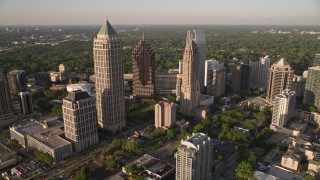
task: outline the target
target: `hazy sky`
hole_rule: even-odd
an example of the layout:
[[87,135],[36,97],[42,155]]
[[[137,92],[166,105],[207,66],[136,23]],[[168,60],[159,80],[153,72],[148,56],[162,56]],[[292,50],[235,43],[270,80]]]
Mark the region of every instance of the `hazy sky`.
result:
[[313,24],[320,25],[320,0],[0,0],[0,25],[95,25],[102,24],[106,15],[112,24],[278,24],[276,25],[295,24],[306,25]]

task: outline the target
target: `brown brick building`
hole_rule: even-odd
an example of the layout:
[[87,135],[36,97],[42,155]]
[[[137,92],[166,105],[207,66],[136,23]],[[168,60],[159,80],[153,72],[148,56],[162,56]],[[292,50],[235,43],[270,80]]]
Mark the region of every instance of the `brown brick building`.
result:
[[142,37],[135,49],[133,50],[132,55],[132,61],[133,83],[133,94],[135,94],[138,99],[151,99],[154,97],[155,91],[155,53],[148,42],[145,39],[143,34]]

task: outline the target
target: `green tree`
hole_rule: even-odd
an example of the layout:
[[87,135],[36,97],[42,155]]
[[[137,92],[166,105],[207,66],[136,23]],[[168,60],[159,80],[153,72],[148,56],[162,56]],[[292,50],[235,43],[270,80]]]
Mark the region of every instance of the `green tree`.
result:
[[123,144],[122,140],[118,139],[114,139],[112,142],[112,146],[116,148],[118,148],[122,147],[122,142]]
[[75,176],[75,180],[89,180],[90,172],[89,168],[87,167],[82,167],[76,174]]
[[316,179],[314,177],[309,174],[308,173],[305,177],[305,180],[311,180]]
[[62,106],[54,106],[52,110],[53,113],[58,116],[62,116],[63,112],[62,111]]
[[203,132],[204,128],[202,124],[199,124],[195,126],[193,131],[196,133],[201,132]]
[[174,136],[174,132],[170,129],[168,130],[167,131],[167,137],[168,139],[172,139]]
[[136,175],[136,174],[138,171],[139,170],[137,166],[133,164],[130,164],[126,166],[125,169],[126,173],[130,175]]
[[248,158],[248,161],[253,168],[255,168],[255,167],[257,163],[257,157],[252,153],[251,152]]
[[236,175],[238,179],[250,179],[254,174],[254,170],[251,165],[248,161],[241,161],[239,165],[236,170]]
[[112,156],[110,157],[108,157],[105,162],[105,164],[106,168],[107,168],[113,171],[114,170],[116,169],[117,165],[115,158]]

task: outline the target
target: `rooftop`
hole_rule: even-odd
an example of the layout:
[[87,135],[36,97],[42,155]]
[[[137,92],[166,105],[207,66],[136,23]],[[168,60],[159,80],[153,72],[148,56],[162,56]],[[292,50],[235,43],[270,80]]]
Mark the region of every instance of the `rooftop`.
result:
[[180,144],[183,145],[187,146],[191,148],[198,149],[197,146],[200,145],[204,144],[205,142],[210,141],[210,137],[208,137],[208,135],[201,133],[196,133],[194,134],[190,137],[189,137],[184,141]]
[[98,34],[99,35],[108,35],[106,36],[111,35],[117,35],[115,31],[111,25],[108,20],[108,17],[106,16],[104,24],[102,25]]
[[0,165],[3,161],[4,162],[17,156],[17,153],[11,150],[7,147],[4,145],[0,143]]
[[36,139],[44,144],[49,147],[53,149],[57,149],[65,146],[69,144],[70,144],[70,142],[60,137],[61,136],[64,134],[64,130],[61,128],[56,128],[52,129],[49,129],[46,131],[39,132],[32,135],[30,136],[32,137],[35,139]]
[[286,89],[280,94],[276,95],[276,98],[288,98],[294,95],[295,93],[295,91],[291,91],[287,89]]
[[63,122],[59,121],[57,117],[53,118],[44,120],[41,122],[33,121],[29,121],[24,123],[17,126],[12,127],[13,129],[24,136],[29,136],[41,142],[47,146],[53,149],[62,147],[68,144],[70,144],[71,143],[67,141],[60,137],[64,134],[64,131],[63,126],[64,128]]
[[90,98],[92,97],[85,91],[75,91],[73,92],[69,92],[67,96],[63,99],[66,100],[74,102],[85,99]]
[[290,64],[283,58],[281,58],[281,59],[274,63],[274,65],[279,66],[290,66]]

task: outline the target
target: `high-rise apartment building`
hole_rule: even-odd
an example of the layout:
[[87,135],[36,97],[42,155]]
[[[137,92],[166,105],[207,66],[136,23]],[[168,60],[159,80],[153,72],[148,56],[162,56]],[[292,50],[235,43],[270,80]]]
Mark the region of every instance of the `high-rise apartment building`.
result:
[[200,88],[199,81],[199,54],[197,46],[193,40],[188,40],[189,37],[191,32],[188,32],[187,43],[186,41],[186,46],[183,57],[183,69],[182,82],[180,100],[180,110],[183,114],[192,115],[192,111],[199,105]]
[[19,95],[20,109],[22,114],[27,115],[33,113],[32,97],[30,93],[31,92],[26,91],[24,92],[20,92]]
[[176,106],[174,103],[170,102],[160,101],[155,106],[155,126],[156,128],[161,127],[169,128],[173,123],[174,124],[176,120]]
[[155,53],[148,42],[145,39],[143,34],[142,37],[135,49],[133,50],[132,55],[132,61],[133,83],[133,94],[139,99],[152,99],[154,98],[155,90]]
[[279,94],[280,94],[284,91],[283,90],[287,89],[291,90],[292,88],[292,84],[294,73],[290,65],[286,60],[283,58],[273,64],[269,70],[268,80],[267,95],[266,99],[271,103],[273,103],[274,97]]
[[7,118],[11,118],[13,114],[13,107],[11,98],[9,85],[6,79],[4,74],[0,73],[0,125],[2,124],[1,120],[2,121],[6,120]]
[[176,180],[211,180],[212,176],[211,171],[212,173],[213,152],[211,139],[206,134],[200,133],[196,133],[186,139],[181,141],[181,145],[178,148],[176,155]]
[[60,81],[63,81],[69,78],[69,74],[71,73],[71,69],[67,66],[63,64],[60,64],[59,67],[59,77]]
[[280,94],[276,95],[274,99],[274,103],[272,117],[272,121],[271,125],[278,127],[282,127],[286,125],[289,120],[294,116],[296,104],[296,96],[294,91],[290,91],[287,89]]
[[89,95],[86,91],[77,91],[73,92],[69,92],[67,96],[63,99],[63,115],[64,123],[65,137],[72,142],[74,150],[77,152],[79,152],[93,145],[98,143],[98,134],[97,127],[98,127],[96,110],[94,98]]
[[122,49],[122,45],[119,37],[109,22],[107,18],[102,26],[93,43],[93,53],[95,78],[96,92],[96,105],[97,111],[98,123],[101,128],[106,129],[113,133],[117,131],[121,131],[126,125],[125,106],[124,88],[123,63],[122,56],[123,54]]
[[270,56],[260,57],[259,61],[250,61],[249,64],[251,70],[250,85],[250,86],[255,88],[266,89],[268,82],[268,76],[269,70],[271,66],[272,62],[271,58],[269,57]]
[[235,64],[232,70],[231,86],[233,91],[236,92],[240,91],[245,92],[249,92],[250,90],[250,78],[251,70],[249,65],[243,64]]
[[23,91],[25,91],[27,88],[26,74],[24,70],[12,70],[14,71],[10,71],[7,75],[7,77],[11,93],[17,93]]
[[313,105],[317,107],[318,108],[320,108],[320,66],[315,66],[317,67],[309,67],[308,70],[308,76],[306,82],[303,102],[306,104]]
[[223,62],[220,62],[216,60],[206,60],[205,65],[205,78],[206,94],[207,94],[218,97],[219,96],[223,95],[225,93],[226,79],[226,74],[227,72],[226,67],[225,67]]
[[43,86],[50,86],[50,74],[47,72],[39,72],[34,75],[35,83],[36,85]]
[[199,71],[198,76],[200,88],[200,92],[202,92],[204,89],[204,81],[205,81],[203,69],[205,68],[206,52],[206,36],[205,31],[201,30],[195,30],[191,31],[188,31],[187,34],[187,42],[190,41],[194,41],[198,49],[198,53],[199,63],[198,67]]
[[295,75],[294,74],[292,85],[292,91],[295,91],[297,97],[300,97],[304,96],[304,92],[306,83],[306,79],[301,76]]

